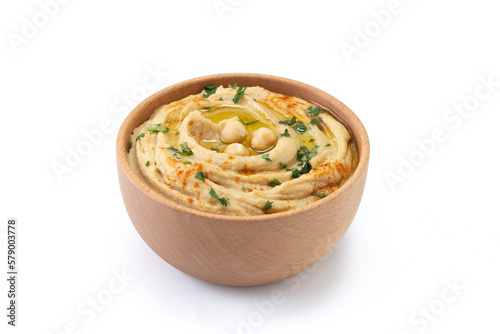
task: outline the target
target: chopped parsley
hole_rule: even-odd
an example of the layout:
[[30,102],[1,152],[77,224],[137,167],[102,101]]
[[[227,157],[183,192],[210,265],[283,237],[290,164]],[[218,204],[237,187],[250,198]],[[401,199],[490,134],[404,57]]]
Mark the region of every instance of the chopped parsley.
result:
[[143,133],[139,134],[136,138],[136,141],[140,139],[141,138],[145,137],[145,133]]
[[285,129],[284,133],[280,134],[280,136],[285,137],[290,137],[290,135],[288,131],[288,129]]
[[301,176],[302,175],[297,168],[293,168],[292,171],[292,178],[297,178]]
[[322,122],[322,118],[320,116],[319,118],[315,118],[310,121],[310,125],[314,125],[320,123],[321,120]]
[[308,173],[312,168],[310,161],[313,157],[317,155],[317,148],[320,146],[314,145],[310,152],[306,146],[301,146],[299,150],[297,152],[297,158],[300,162],[299,163],[300,169],[294,168],[292,170],[292,178],[296,178],[300,177],[300,176]]
[[311,115],[316,116],[317,116],[321,113],[326,113],[326,110],[324,110],[318,107],[314,108],[311,106],[307,108],[307,109]]
[[331,145],[329,142],[326,146],[325,144],[326,147],[330,147]]
[[186,156],[190,156],[194,154],[193,153],[188,147],[187,143],[185,141],[182,145],[182,151],[179,150],[173,147],[169,147],[168,150],[170,150],[174,152],[175,153]]
[[308,129],[306,125],[305,125],[300,121],[298,121],[293,127],[295,130],[301,134],[303,134]]
[[219,99],[219,101],[223,101],[222,95],[221,97],[219,97],[218,101]]
[[279,121],[279,123],[290,126],[294,129],[301,134],[303,134],[308,129],[306,125],[305,126],[301,120],[297,121],[295,116],[293,116],[292,119]]
[[210,196],[219,201],[220,204],[226,207],[227,207],[227,203],[228,199],[227,197],[223,197],[221,198],[218,196],[213,188],[210,188],[210,193],[209,191]]
[[[311,151],[305,146],[301,146],[299,150],[297,152],[297,159],[302,162],[306,161],[304,160],[309,160],[313,158],[313,157],[317,155],[317,148],[319,147],[318,145],[314,145],[311,150]],[[298,164],[301,165],[303,164]]]
[[273,181],[267,183],[267,185],[271,187],[275,187],[281,185],[281,182],[275,178]]
[[259,122],[259,120],[257,120],[244,124],[248,126],[249,125]]
[[180,133],[178,130],[175,134],[175,135],[179,135]]
[[313,193],[310,195],[315,196],[321,198],[323,198],[329,195],[326,193]]
[[192,162],[190,161],[183,161],[183,164],[192,164]]
[[259,122],[259,120],[255,120],[248,123],[244,123],[246,122],[239,116],[238,115],[239,120],[246,126]]
[[280,167],[281,167],[285,169],[287,168],[287,165],[281,162],[279,163]]
[[212,111],[212,108],[210,107],[204,108],[208,111]]
[[293,118],[290,120],[284,120],[278,122],[281,124],[293,126],[296,122],[296,118],[294,115]]
[[208,97],[216,92],[217,88],[216,86],[205,86],[203,97],[204,99],[208,98]]
[[269,153],[265,153],[267,154],[262,154],[262,155],[261,157],[266,160],[270,162],[272,162],[272,161],[269,157]]
[[201,171],[197,171],[196,175],[195,173],[195,178],[202,180],[204,183],[205,181],[205,176],[203,172]]
[[268,200],[265,204],[262,210],[266,213],[267,213],[266,211],[270,209],[272,206],[272,205],[274,202]]
[[244,94],[246,89],[246,87],[238,87],[238,89],[233,99],[233,102],[236,104],[240,101]]
[[147,161],[145,165],[145,166],[149,166],[150,165],[150,161]]
[[242,189],[243,191],[247,191],[248,189],[248,188],[243,186]]
[[150,133],[154,132],[158,132],[167,133],[169,130],[169,128],[163,127],[162,128],[161,123],[155,124],[151,124],[150,122],[149,126],[150,125],[147,129]]
[[310,139],[309,142],[314,142],[316,140],[314,139]]
[[233,86],[229,85],[227,86],[230,88],[236,89],[238,82],[235,82]]

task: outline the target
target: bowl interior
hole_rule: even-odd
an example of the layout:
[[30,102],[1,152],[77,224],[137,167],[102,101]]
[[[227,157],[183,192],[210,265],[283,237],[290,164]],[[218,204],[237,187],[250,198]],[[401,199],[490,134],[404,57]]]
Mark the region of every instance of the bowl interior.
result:
[[[224,220],[269,220],[275,218],[294,214],[307,210],[311,210],[328,202],[354,184],[367,167],[370,149],[368,136],[364,127],[356,115],[344,104],[332,96],[310,85],[290,79],[269,75],[245,73],[229,73],[223,74],[211,75],[192,79],[170,86],[152,95],[139,104],[125,119],[119,131],[117,139],[117,160],[129,178],[144,192],[165,205],[190,214]],[[298,97],[312,102],[332,111],[337,118],[348,128],[351,133],[355,143],[358,155],[358,163],[354,172],[342,187],[329,196],[321,200],[303,207],[269,215],[251,216],[231,216],[208,213],[189,208],[170,201],[156,192],[149,191],[148,186],[134,173],[128,162],[127,155],[130,148],[129,138],[136,127],[148,120],[152,113],[161,106],[184,98],[190,95],[200,93],[206,85],[216,86],[233,84],[238,81],[238,86],[260,86],[272,92]]]

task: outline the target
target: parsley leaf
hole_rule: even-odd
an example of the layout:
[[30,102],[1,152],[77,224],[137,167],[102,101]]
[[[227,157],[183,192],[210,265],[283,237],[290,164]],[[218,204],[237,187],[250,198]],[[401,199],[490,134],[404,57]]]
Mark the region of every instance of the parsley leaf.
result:
[[331,145],[329,142],[326,146],[325,144],[326,147],[330,147]]
[[150,161],[147,161],[145,165],[145,166],[149,166],[150,165]]
[[229,85],[227,86],[230,88],[236,89],[238,82],[235,82],[233,86]]
[[304,174],[307,174],[312,168],[310,161],[313,157],[317,155],[317,148],[320,146],[314,145],[310,152],[306,146],[301,146],[299,150],[297,152],[297,158],[300,162],[299,161],[299,166],[302,166],[300,170],[296,168],[292,169],[292,178],[297,178]]
[[242,123],[246,126],[259,122],[259,120],[255,120],[248,123],[244,123],[246,122],[239,116],[237,116]]
[[302,160],[303,157],[308,153],[309,153],[309,151],[307,147],[305,146],[301,146],[299,150],[297,152],[297,158],[298,160]]
[[322,118],[320,116],[319,118],[315,118],[310,121],[310,125],[312,125],[320,123],[321,120],[322,122]]
[[265,153],[267,154],[262,154],[262,155],[261,157],[266,160],[270,162],[272,162],[272,161],[269,157],[269,153]]
[[208,98],[208,97],[216,92],[217,88],[216,86],[205,86],[203,97],[204,99]]
[[248,88],[244,87],[238,87],[238,89],[233,99],[233,102],[236,104],[240,101],[244,94],[246,89]]
[[136,138],[136,141],[140,139],[141,138],[145,137],[145,133],[143,133],[139,134]]
[[248,188],[243,186],[242,189],[243,191],[247,191],[248,189]]
[[188,147],[187,143],[185,141],[182,145],[182,151],[179,150],[173,147],[169,147],[168,150],[170,150],[178,154],[186,156],[190,156],[194,154],[193,153]]
[[172,151],[177,154],[177,153],[182,154],[182,152],[172,146],[173,147],[166,148],[171,151]]
[[326,113],[326,110],[324,110],[318,107],[314,108],[311,106],[306,109],[311,113],[309,114],[311,114],[315,116],[317,116],[321,113]]
[[290,135],[288,131],[288,129],[285,129],[284,133],[280,134],[280,136],[285,137],[290,137]]
[[313,157],[317,155],[317,148],[319,148],[319,146],[318,145],[314,145],[311,150],[310,152],[307,156],[309,160],[313,158]]
[[219,101],[223,101],[223,97],[221,97],[223,96],[219,97],[218,101],[219,99]]
[[302,134],[308,129],[306,125],[305,126],[301,120],[297,121],[295,116],[293,116],[292,119],[288,120],[283,120],[278,122],[281,124],[292,126],[295,130],[301,134]]
[[319,148],[319,146],[318,145],[314,145],[310,152],[306,146],[301,146],[299,150],[297,152],[297,159],[300,160],[305,160],[304,157],[306,157],[308,161],[309,160],[313,158],[313,157],[317,155],[317,148]]
[[304,165],[299,171],[299,173],[302,175],[307,174],[312,168],[312,167],[309,161],[307,161],[307,163],[306,161]]
[[205,181],[205,176],[203,172],[201,171],[197,171],[196,175],[195,173],[195,178],[202,180],[204,183]]
[[326,193],[313,193],[310,195],[315,196],[321,198],[323,198],[329,195]]
[[192,164],[192,162],[190,161],[183,161],[183,164]]
[[268,200],[265,204],[262,210],[267,213],[266,211],[270,209],[272,206],[272,205],[274,202]]
[[227,202],[228,198],[227,197],[223,197],[221,198],[218,196],[213,188],[210,188],[210,193],[209,191],[210,196],[219,201],[220,204],[226,207],[227,207]]
[[293,127],[295,130],[301,134],[303,134],[308,129],[306,125],[305,125],[300,121],[298,121]]
[[227,202],[228,198],[226,197],[222,197],[224,198],[219,198],[218,200],[223,206],[227,207]]
[[161,123],[155,124],[151,124],[150,122],[149,126],[150,125],[147,129],[150,133],[154,132],[158,132],[167,133],[169,130],[169,128],[163,127],[162,128]]
[[193,153],[188,147],[187,141],[186,143],[185,141],[182,145],[182,152],[189,156],[193,155]]
[[275,178],[273,181],[267,183],[267,185],[271,187],[275,187],[281,185],[281,182]]
[[294,115],[292,118],[293,119],[287,119],[283,121],[279,121],[279,123],[291,126],[294,130],[301,134],[302,134],[307,131],[307,126],[301,121],[297,121],[297,120]]
[[281,162],[279,163],[280,167],[281,167],[285,169],[287,168],[287,164],[286,166],[285,164]]

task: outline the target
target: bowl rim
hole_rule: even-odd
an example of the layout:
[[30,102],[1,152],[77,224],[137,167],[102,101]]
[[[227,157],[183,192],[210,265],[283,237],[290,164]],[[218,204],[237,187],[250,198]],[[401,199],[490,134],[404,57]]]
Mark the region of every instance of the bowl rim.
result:
[[[340,196],[349,189],[357,182],[367,169],[370,152],[370,142],[365,128],[357,116],[343,103],[329,94],[315,87],[296,80],[272,75],[256,73],[221,73],[192,78],[166,87],[149,96],[137,105],[127,116],[123,121],[117,134],[116,147],[117,163],[131,183],[146,196],[160,204],[183,213],[211,220],[236,221],[244,222],[253,221],[268,221],[302,214],[314,210],[319,207],[326,205]],[[277,80],[295,85],[306,91],[312,92],[324,96],[345,113],[356,126],[356,133],[362,138],[361,143],[356,142],[358,153],[358,163],[354,172],[338,190],[326,197],[307,205],[278,213],[259,215],[237,216],[212,213],[190,208],[172,201],[160,194],[143,181],[132,169],[128,161],[128,145],[132,131],[141,124],[133,125],[134,115],[144,112],[150,104],[158,98],[189,84],[197,84],[210,85],[210,81],[220,80],[226,77],[242,77],[265,80]],[[346,121],[332,111],[332,113],[346,125]],[[354,134],[352,127],[348,127],[349,131]],[[157,109],[150,110],[150,115]],[[318,104],[316,101],[308,100],[313,103]],[[363,145],[362,151],[358,148]],[[324,106],[329,110],[332,108]]]

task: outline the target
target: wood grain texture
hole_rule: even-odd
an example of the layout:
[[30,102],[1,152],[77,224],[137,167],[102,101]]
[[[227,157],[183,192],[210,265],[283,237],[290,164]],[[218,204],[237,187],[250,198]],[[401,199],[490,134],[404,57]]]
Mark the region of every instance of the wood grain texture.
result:
[[[366,179],[370,148],[368,136],[362,124],[353,112],[337,99],[318,89],[300,82],[270,75],[242,73],[231,73],[201,77],[179,83],[159,91],[142,102],[126,118],[119,131],[116,144],[119,181],[124,202],[131,220],[144,241],[163,259],[176,268],[194,277],[217,284],[239,286],[267,284],[287,278],[307,268],[322,258],[335,246],[345,233],[353,220],[361,200]],[[134,173],[128,163],[129,139],[134,129],[147,120],[158,107],[202,91],[205,85],[224,86],[238,82],[238,86],[260,86],[273,92],[300,97],[320,105],[334,113],[350,130],[357,146],[359,161],[355,172],[339,190],[323,199],[307,206],[281,213],[258,216],[227,216],[208,213],[182,206],[168,200],[151,189]]]

